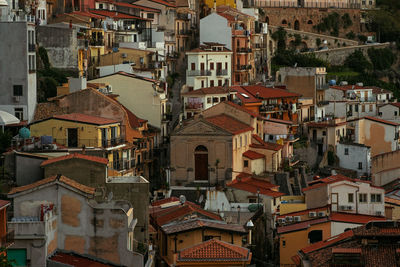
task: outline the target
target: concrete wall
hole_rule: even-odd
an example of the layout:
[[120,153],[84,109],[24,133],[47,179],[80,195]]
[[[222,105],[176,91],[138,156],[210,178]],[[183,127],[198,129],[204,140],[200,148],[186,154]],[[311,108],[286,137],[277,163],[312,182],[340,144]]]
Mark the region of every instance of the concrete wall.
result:
[[305,201],[307,205],[307,209],[311,209],[320,207],[324,206],[328,204],[328,195],[327,186],[324,186],[310,190],[305,191],[304,193],[305,197]]
[[397,179],[400,175],[400,164],[399,166],[400,158],[400,150],[395,151],[373,156],[371,164],[372,182],[373,184],[378,186],[382,186],[391,182]]
[[[0,36],[7,36],[0,43],[0,51],[2,51],[0,62],[0,109],[14,115],[15,113],[15,108],[23,108],[23,120],[28,120],[29,122],[32,120],[37,101],[36,97],[37,93],[36,82],[36,71],[29,71],[29,56],[35,57],[35,51],[31,52],[28,51],[28,31],[33,31],[33,35],[35,35],[35,28],[33,24],[21,21],[22,22],[0,22]],[[14,99],[13,88],[14,85],[22,85],[22,96],[17,100]],[[3,52],[7,50],[7,54]]]
[[400,108],[396,106],[389,104],[379,107],[379,114],[380,118],[387,120],[399,120],[400,118]]
[[79,49],[84,49],[83,43],[78,42],[77,35],[77,30],[75,29],[52,27],[51,24],[47,26],[41,26],[37,27],[37,40],[40,46],[45,48],[48,54],[49,60],[52,67],[57,68],[63,69],[78,70],[78,59]]
[[379,49],[383,48],[390,47],[390,43],[384,43],[382,44],[375,44],[361,45],[348,47],[344,47],[326,50],[319,51],[315,51],[314,53],[317,58],[330,62],[331,65],[343,65],[346,58],[355,51],[361,49],[365,56],[369,56],[367,54],[368,49],[372,48]]
[[[357,171],[358,175],[361,176],[365,174],[365,173],[370,174],[371,172],[371,155],[370,148],[365,146],[354,144],[355,145],[350,144],[338,143],[336,149],[336,154],[339,159],[339,165],[340,167]],[[363,167],[359,170],[359,165],[360,161]],[[348,152],[348,155],[345,155],[346,148]]]
[[200,43],[209,42],[217,42],[223,44],[225,44],[228,49],[232,50],[232,29],[228,25],[227,19],[221,16],[216,13],[213,13],[208,16],[201,19],[200,22]]
[[21,155],[15,154],[15,166],[18,166],[17,167],[15,171],[16,185],[21,186],[33,183],[43,178],[43,171],[40,167],[40,164],[46,159],[44,158],[37,158]]

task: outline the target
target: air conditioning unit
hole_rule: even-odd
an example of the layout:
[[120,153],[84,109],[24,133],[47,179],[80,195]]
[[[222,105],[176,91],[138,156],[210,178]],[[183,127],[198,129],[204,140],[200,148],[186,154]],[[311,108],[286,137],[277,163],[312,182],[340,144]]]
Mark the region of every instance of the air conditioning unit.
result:
[[123,53],[121,54],[122,58],[127,58],[127,53]]
[[14,96],[13,99],[15,103],[19,103],[20,102],[20,98],[22,97],[18,96]]
[[324,217],[325,216],[325,212],[324,211],[320,211],[319,213],[318,211],[318,217]]
[[284,224],[286,222],[285,218],[278,218],[278,224]]
[[300,222],[301,221],[301,217],[299,216],[294,216],[294,222]]
[[316,212],[309,212],[309,217],[311,217],[312,218],[317,216]]
[[291,216],[286,216],[285,220],[288,222],[293,222],[293,217]]

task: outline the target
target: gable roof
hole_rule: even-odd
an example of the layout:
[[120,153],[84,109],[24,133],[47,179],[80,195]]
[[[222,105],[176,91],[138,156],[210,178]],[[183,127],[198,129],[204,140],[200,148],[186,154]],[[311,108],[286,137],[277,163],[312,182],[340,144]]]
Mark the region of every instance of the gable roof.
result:
[[122,265],[118,265],[110,263],[110,262],[99,259],[95,259],[94,257],[83,255],[70,251],[59,251],[57,250],[54,254],[49,257],[50,262],[51,261],[56,262],[63,264],[63,266],[85,267],[107,267],[120,266]]
[[221,230],[231,232],[245,233],[247,232],[242,225],[234,224],[228,224],[224,221],[212,220],[200,218],[196,218],[183,221],[178,221],[167,224],[161,227],[162,231],[166,233],[167,235],[182,232],[188,231],[201,228],[208,228]]
[[242,154],[243,156],[252,160],[261,159],[261,158],[265,158],[265,155],[259,153],[254,151],[249,150],[247,151]]
[[366,119],[381,123],[390,125],[395,126],[400,126],[400,124],[398,123],[389,121],[374,117],[368,116],[364,117],[364,119]]
[[219,94],[227,94],[229,93],[229,89],[223,86],[217,86],[213,87],[201,88],[199,89],[183,93],[182,92],[182,96],[202,95]]
[[343,212],[333,212],[335,213],[331,213],[329,217],[331,221],[342,222],[352,223],[357,224],[365,224],[371,221],[384,221],[387,219],[383,217],[382,217],[366,215],[362,214],[342,213]]
[[252,254],[248,249],[225,242],[215,239],[212,239],[188,248],[179,251],[177,261],[180,262],[193,261],[208,262],[212,261],[225,262],[250,262]]
[[64,15],[75,15],[87,17],[91,18],[100,19],[104,19],[107,17],[100,15],[94,14],[89,12],[83,11],[75,11],[71,13],[67,13]]
[[106,165],[108,164],[108,159],[100,157],[87,155],[84,154],[75,153],[71,154],[53,158],[43,161],[40,166],[42,167],[58,162],[71,159],[81,159],[98,163]]
[[144,6],[131,3],[121,2],[113,2],[114,5],[119,6],[127,7],[132,8],[140,9],[140,10],[153,12],[160,13],[161,11],[161,10],[149,7]]
[[361,90],[372,89],[367,87],[355,85],[335,85],[333,86],[329,86],[329,88],[345,91],[350,90]]
[[174,197],[171,197],[155,201],[150,204],[153,206],[159,206],[167,203],[179,201],[179,198],[172,196]]
[[242,88],[250,94],[257,99],[265,99],[282,98],[286,98],[299,97],[302,95],[295,93],[291,92],[287,90],[273,87],[267,87],[260,85],[250,85],[246,86],[233,86],[234,90],[238,87]]
[[229,132],[234,135],[253,130],[253,128],[248,125],[241,122],[231,117],[224,114],[223,114],[215,116],[206,118],[205,119],[205,120],[217,126],[218,127],[223,129]]
[[92,13],[103,16],[115,19],[132,19],[145,20],[149,20],[147,19],[132,15],[123,13],[122,12],[105,10],[90,10],[90,13]]
[[313,251],[321,249],[327,247],[343,240],[348,239],[354,236],[354,234],[352,230],[348,230],[343,233],[340,234],[329,238],[325,240],[317,242],[300,250],[304,253],[309,253]]
[[396,106],[394,107],[400,108],[400,102],[396,102],[394,103],[389,103],[389,105]]
[[335,175],[315,180],[308,183],[309,186],[305,188],[302,189],[303,192],[313,189],[325,186],[329,184],[338,182],[343,181],[348,181],[354,183],[359,182],[371,184],[369,183],[371,182],[357,179],[353,179],[343,175],[339,174]]
[[62,183],[66,185],[70,186],[84,193],[92,195],[95,193],[95,188],[89,187],[81,184],[77,182],[62,175],[56,175],[38,181],[34,183],[28,185],[17,187],[12,188],[8,195],[9,196],[29,190],[38,188],[45,185],[53,183]]
[[164,0],[148,0],[148,1],[156,3],[169,7],[176,7],[175,4],[169,2]]
[[279,197],[286,194],[283,193],[278,191],[274,191],[273,189],[277,189],[279,186],[273,184],[267,181],[262,180],[251,177],[248,177],[244,178],[237,178],[225,186],[233,188],[240,190],[249,192],[255,194],[259,194],[268,196],[273,197]]
[[234,103],[230,101],[223,101],[225,102],[221,102],[223,103],[233,107],[246,113],[252,116],[253,117],[261,118],[262,119],[263,117],[256,113],[240,105]]
[[0,200],[0,210],[5,208],[9,206],[11,202],[6,200]]
[[282,149],[283,147],[284,146],[276,143],[266,142],[261,139],[258,135],[254,134],[252,134],[252,138],[255,139],[256,143],[254,142],[251,143],[250,146],[252,148],[264,149],[278,151]]
[[71,114],[54,115],[45,119],[37,121],[32,122],[31,124],[35,124],[40,122],[43,121],[53,119],[69,121],[88,124],[99,125],[105,125],[119,123],[119,121],[112,119],[105,118],[101,117],[88,115],[80,113],[69,113]]

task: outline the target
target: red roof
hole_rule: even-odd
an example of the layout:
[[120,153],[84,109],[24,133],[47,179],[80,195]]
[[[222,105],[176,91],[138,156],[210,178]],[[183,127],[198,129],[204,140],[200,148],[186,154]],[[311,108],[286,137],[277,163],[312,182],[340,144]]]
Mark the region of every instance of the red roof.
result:
[[111,18],[116,19],[134,19],[145,20],[149,20],[143,18],[127,14],[115,11],[103,10],[90,10],[90,12],[96,14]]
[[237,109],[247,113],[253,117],[256,117],[261,118],[263,117],[254,112],[249,110],[248,109],[244,107],[234,103],[230,101],[224,101],[226,102],[222,102],[229,105]]
[[52,183],[58,181],[81,191],[82,192],[93,195],[95,192],[95,188],[89,187],[81,184],[64,176],[60,175],[62,176],[55,175],[38,181],[34,183],[28,185],[17,187],[12,188],[8,195],[11,195],[42,186],[46,184]]
[[397,103],[390,103],[390,105],[392,105],[396,107],[400,108],[400,102],[395,102]]
[[277,228],[277,233],[279,234],[283,233],[296,231],[306,229],[310,227],[312,225],[329,222],[327,217],[323,217],[317,219],[304,221],[292,224],[281,226]]
[[273,184],[267,181],[262,180],[251,177],[246,177],[248,178],[238,178],[227,184],[228,187],[230,187],[241,190],[249,192],[255,194],[259,194],[268,196],[273,197],[279,197],[285,194],[278,191],[274,191],[273,189],[277,189],[279,186]]
[[71,154],[64,156],[57,157],[46,160],[42,162],[40,166],[43,167],[53,163],[71,159],[81,159],[90,161],[95,162],[106,165],[108,164],[108,159],[100,157],[87,155],[76,153],[72,154]]
[[216,13],[219,15],[225,18],[229,21],[231,22],[235,21],[235,17],[228,14],[222,13]]
[[366,119],[382,123],[394,126],[400,126],[400,124],[398,123],[393,122],[389,121],[374,117],[366,116],[363,118]]
[[245,152],[244,151],[243,156],[252,160],[261,159],[261,158],[265,158],[265,155],[259,153],[254,151],[249,150]]
[[309,253],[313,251],[321,249],[329,246],[343,240],[350,238],[354,236],[354,234],[352,230],[348,230],[343,233],[340,234],[329,238],[325,240],[317,242],[307,247],[301,249],[302,252],[305,253]]
[[325,207],[320,207],[316,208],[303,210],[294,212],[288,213],[281,215],[277,216],[277,218],[285,218],[287,216],[299,216],[309,214],[307,213],[312,212],[326,211],[328,210],[328,206],[323,206]]
[[291,121],[282,120],[273,118],[267,118],[264,120],[277,123],[281,123],[291,125],[294,123]]
[[100,125],[119,123],[119,121],[112,119],[105,118],[101,117],[88,115],[79,113],[73,113],[69,114],[59,115],[55,115],[52,117],[47,119],[55,118],[56,119],[66,120],[69,121],[86,123]]
[[201,88],[199,89],[183,93],[182,96],[190,95],[201,95],[220,94],[227,94],[229,93],[229,89],[223,86],[217,86],[213,87]]
[[178,256],[177,262],[188,261],[193,261],[208,262],[212,261],[225,262],[246,262],[250,263],[252,254],[248,249],[235,245],[222,241],[215,239],[212,239],[196,245],[179,251]]
[[149,1],[163,5],[170,7],[175,7],[175,4],[171,3],[167,1],[161,0],[149,0]]
[[220,114],[222,115],[213,116],[213,117],[206,118],[206,120],[215,125],[229,132],[234,135],[253,130],[253,128],[248,125],[241,122],[231,117],[224,114]]
[[303,192],[316,188],[317,188],[328,185],[328,184],[335,183],[341,181],[347,181],[355,183],[356,182],[370,183],[371,182],[357,179],[353,179],[340,174],[335,175],[324,178],[319,179],[308,183],[310,185],[307,187],[302,189]]
[[179,201],[179,198],[173,196],[173,197],[163,199],[155,201],[150,204],[153,206],[159,206],[167,203]]
[[75,11],[71,13],[66,13],[66,15],[75,15],[87,17],[91,18],[100,19],[105,19],[105,16],[103,16],[95,14],[89,12],[81,11]]
[[147,11],[160,13],[161,11],[158,9],[156,9],[140,5],[134,4],[123,2],[113,2],[114,5],[127,7],[131,8],[135,8],[140,9],[144,11]]
[[182,221],[176,221],[162,226],[162,231],[168,235],[192,230],[201,228],[216,229],[224,231],[240,233],[243,234],[247,232],[242,225],[236,224],[228,224],[223,221],[212,220],[199,218],[195,218]]
[[332,253],[351,254],[358,254],[362,252],[362,249],[360,248],[345,248],[335,247],[333,248],[332,249]]
[[329,217],[331,221],[345,222],[357,224],[365,224],[371,221],[385,221],[386,219],[387,218],[374,216],[358,214],[344,213],[338,213],[334,212],[336,213],[331,213]]
[[236,91],[238,92],[236,96],[243,102],[241,103],[259,103],[261,106],[262,102],[262,101],[251,94],[244,89],[243,87],[239,86],[233,86],[232,88]]
[[270,87],[266,87],[261,85],[249,85],[247,86],[235,86],[232,88],[237,89],[235,88],[239,87],[243,88],[246,92],[250,94],[257,99],[265,99],[284,98],[296,98],[301,96],[300,94],[294,93],[284,89]]
[[73,252],[63,253],[65,252],[57,252],[49,258],[52,261],[58,262],[64,264],[68,266],[81,267],[103,267],[118,266],[113,264],[107,263],[101,263],[105,261],[102,260],[102,262],[77,254]]
[[0,209],[2,209],[6,207],[10,204],[10,201],[4,200],[0,200]]
[[279,144],[268,142],[263,141],[258,135],[254,134],[253,133],[252,137],[256,142],[251,143],[250,146],[252,148],[264,149],[278,151],[282,149],[283,147],[284,146]]

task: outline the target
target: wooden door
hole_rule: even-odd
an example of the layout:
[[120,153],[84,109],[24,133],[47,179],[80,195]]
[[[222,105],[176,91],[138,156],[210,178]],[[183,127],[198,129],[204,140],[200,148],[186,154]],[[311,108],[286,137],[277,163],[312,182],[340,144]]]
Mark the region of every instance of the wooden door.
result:
[[195,154],[195,180],[208,180],[208,154],[206,153],[199,153]]
[[68,147],[78,147],[78,137],[77,128],[69,128],[67,133],[68,135]]

